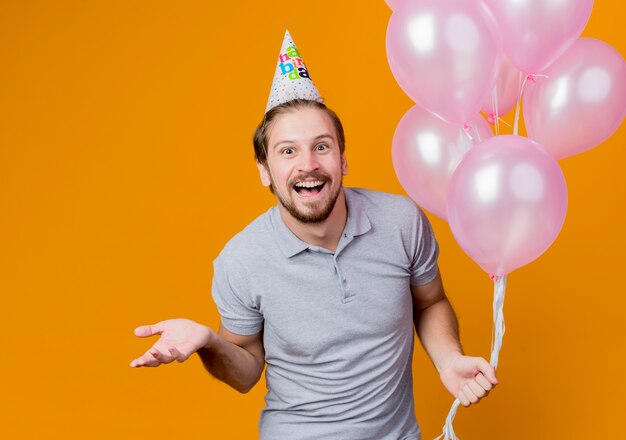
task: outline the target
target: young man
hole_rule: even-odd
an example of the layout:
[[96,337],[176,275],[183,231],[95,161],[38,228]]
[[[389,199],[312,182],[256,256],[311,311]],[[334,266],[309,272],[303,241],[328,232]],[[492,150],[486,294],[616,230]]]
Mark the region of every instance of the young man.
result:
[[254,136],[255,153],[262,183],[275,193],[278,203],[232,239],[214,262],[213,296],[222,319],[218,332],[190,320],[177,319],[135,329],[136,336],[160,335],[160,339],[145,354],[132,362],[131,367],[156,366],[176,360],[182,362],[197,351],[209,373],[243,393],[256,385],[265,366],[268,391],[259,426],[261,439],[420,439],[420,433],[414,414],[411,364],[414,328],[449,391],[466,406],[481,400],[497,382],[494,369],[483,359],[464,356],[459,342],[456,317],[444,293],[437,265],[438,248],[428,221],[414,203],[405,197],[342,186],[342,178],[347,172],[343,129],[337,116],[318,100],[292,99],[272,104]]

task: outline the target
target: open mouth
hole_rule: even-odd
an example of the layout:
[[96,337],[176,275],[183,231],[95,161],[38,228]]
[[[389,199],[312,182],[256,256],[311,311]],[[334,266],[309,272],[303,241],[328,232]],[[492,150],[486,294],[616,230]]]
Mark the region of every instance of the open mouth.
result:
[[317,180],[318,181],[305,181],[296,183],[293,187],[296,192],[300,195],[305,197],[309,197],[314,196],[320,193],[324,186],[325,186],[326,182]]

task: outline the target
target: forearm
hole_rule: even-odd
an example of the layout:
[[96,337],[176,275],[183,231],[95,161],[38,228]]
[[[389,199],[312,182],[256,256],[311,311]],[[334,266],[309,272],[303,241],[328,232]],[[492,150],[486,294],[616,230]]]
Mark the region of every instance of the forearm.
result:
[[447,298],[444,295],[440,300],[423,309],[414,309],[414,323],[417,334],[421,342],[438,371],[455,355],[464,354],[459,339],[458,321],[452,307]]
[[481,358],[465,356],[462,349],[459,338],[458,321],[450,303],[444,292],[440,274],[428,284],[412,286],[414,325],[421,342],[439,372],[442,382],[451,393],[456,398],[465,406],[478,402],[497,382],[494,369],[487,361]]
[[206,346],[197,351],[200,357],[206,370],[219,380],[227,384],[243,394],[247,392],[259,381],[264,365],[263,360],[254,355],[244,348],[227,341],[217,334],[215,334],[213,340]]

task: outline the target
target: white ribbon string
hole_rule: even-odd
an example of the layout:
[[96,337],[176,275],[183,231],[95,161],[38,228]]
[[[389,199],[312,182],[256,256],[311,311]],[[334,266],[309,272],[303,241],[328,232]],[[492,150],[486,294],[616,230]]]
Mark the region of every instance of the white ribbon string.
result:
[[434,440],[441,440],[439,439],[448,440],[458,440],[454,431],[453,426],[453,421],[460,404],[459,399],[456,399],[453,403],[450,410],[443,428],[443,433]]
[[518,131],[520,111],[524,88],[528,80],[534,81],[536,77],[541,77],[548,78],[548,76],[544,74],[534,74],[525,76],[523,82],[522,81],[523,72],[520,72],[520,89],[517,103],[516,108],[516,112],[515,116],[513,134],[518,136]]
[[[496,369],[498,365],[499,355],[502,346],[502,342],[505,331],[503,309],[506,287],[506,276],[494,277],[494,289],[493,312],[493,318],[494,324],[492,336],[492,346],[490,364]],[[455,399],[451,407],[443,428],[443,433],[434,440],[459,440],[454,431],[453,426],[453,421],[459,407],[460,403],[459,399]]]
[[469,141],[472,142],[474,138],[473,137],[470,132],[472,129],[471,125],[467,124],[465,124],[463,128],[463,130]]
[[492,94],[492,97],[494,112],[495,131],[496,136],[499,135],[499,122],[500,118],[498,105],[498,101],[497,86],[494,86]]
[[497,277],[494,282],[493,319],[494,323],[490,364],[497,369],[499,357],[499,353],[501,349],[505,328],[503,309],[506,287],[506,276]]
[[499,122],[500,122],[508,126],[508,127],[512,127],[512,125],[507,122],[502,118],[499,118]]
[[518,131],[520,111],[524,87],[529,76],[525,76],[522,83],[522,78],[525,74],[522,72],[520,72],[519,87],[519,93],[517,102],[516,106],[516,110],[514,122],[513,134],[518,136]]
[[475,136],[479,144],[482,140],[479,131],[469,124],[465,124],[463,128],[463,130],[471,143],[472,142],[474,141],[474,136],[472,136],[471,132],[473,131],[475,132]]

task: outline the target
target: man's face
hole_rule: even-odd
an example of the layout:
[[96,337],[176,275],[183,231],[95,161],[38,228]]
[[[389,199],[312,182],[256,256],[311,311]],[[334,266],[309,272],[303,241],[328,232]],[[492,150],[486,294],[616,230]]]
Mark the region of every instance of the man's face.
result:
[[330,214],[340,193],[342,184],[342,176],[347,174],[346,158],[341,154],[333,122],[323,110],[312,108],[306,108],[293,111],[277,116],[270,128],[267,146],[267,166],[258,164],[262,182],[266,186],[272,185],[275,194],[279,202],[292,217],[304,223],[316,223],[324,221]]

